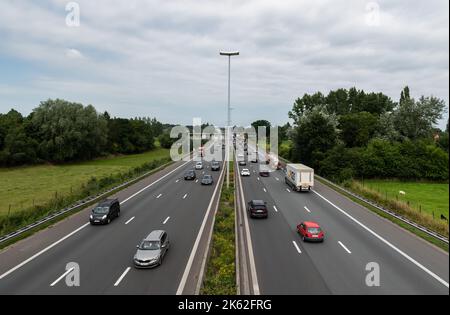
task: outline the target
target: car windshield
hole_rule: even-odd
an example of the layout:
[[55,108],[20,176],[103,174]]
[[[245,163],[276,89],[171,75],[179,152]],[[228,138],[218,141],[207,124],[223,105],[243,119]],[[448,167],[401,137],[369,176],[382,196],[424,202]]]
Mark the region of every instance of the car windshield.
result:
[[205,180],[210,180],[211,178],[211,176],[210,175],[206,175],[202,178]]
[[308,232],[311,234],[315,235],[320,233],[321,231],[321,229],[319,228],[313,227],[315,228],[308,228]]
[[142,250],[159,250],[160,248],[160,243],[157,241],[143,241],[139,249]]
[[93,213],[98,214],[107,214],[109,211],[109,207],[99,207],[101,206],[97,207],[93,210]]
[[249,172],[249,170],[247,169],[243,169],[243,172]]

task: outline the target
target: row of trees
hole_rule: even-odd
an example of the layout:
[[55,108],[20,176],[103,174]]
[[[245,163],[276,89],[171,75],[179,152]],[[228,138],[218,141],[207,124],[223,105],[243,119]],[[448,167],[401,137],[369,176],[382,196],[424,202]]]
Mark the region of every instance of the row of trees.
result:
[[293,144],[292,150],[282,152],[287,158],[313,166],[323,175],[341,181],[354,177],[392,177],[408,179],[448,180],[449,175],[448,162],[448,123],[446,131],[442,131],[434,127],[443,116],[445,109],[444,101],[434,97],[422,97],[417,100],[411,98],[409,89],[407,86],[402,92],[398,102],[394,102],[387,96],[380,93],[366,93],[353,88],[349,90],[342,89],[330,92],[328,96],[318,93],[297,99],[289,116],[294,122],[294,126],[287,132]]
[[155,119],[143,118],[128,119],[116,118],[111,118],[107,112],[100,115],[92,105],[86,106],[58,99],[44,101],[29,115],[25,117],[16,110],[12,110],[5,114],[0,114],[0,166],[13,166],[46,162],[58,163],[82,160],[87,160],[110,154],[126,154],[143,152],[154,148],[155,135],[161,134],[163,130],[163,125]]

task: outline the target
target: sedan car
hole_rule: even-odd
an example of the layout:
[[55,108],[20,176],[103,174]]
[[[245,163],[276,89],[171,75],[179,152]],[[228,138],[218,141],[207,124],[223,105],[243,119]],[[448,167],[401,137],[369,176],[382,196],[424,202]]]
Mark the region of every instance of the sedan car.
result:
[[266,202],[265,202],[261,200],[253,200],[248,203],[248,211],[251,218],[268,218],[268,211]]
[[112,220],[120,216],[120,202],[116,199],[106,199],[98,204],[92,211],[90,217],[90,224],[93,225],[109,224]]
[[242,169],[241,172],[241,176],[247,177],[251,175],[250,170],[248,169]]
[[325,235],[320,226],[315,222],[303,222],[297,226],[297,230],[301,237],[304,242],[308,241],[315,242],[324,242]]
[[196,179],[196,175],[195,171],[191,170],[189,170],[185,173],[184,178],[186,180],[187,180],[191,181]]
[[197,162],[195,166],[195,169],[198,170],[202,170],[203,168],[203,163],[201,162]]
[[152,268],[161,265],[166,254],[170,246],[169,238],[165,231],[158,230],[150,233],[137,247],[137,251],[134,257],[133,261],[136,268]]
[[210,175],[204,175],[201,181],[201,185],[212,185],[213,183],[213,177]]

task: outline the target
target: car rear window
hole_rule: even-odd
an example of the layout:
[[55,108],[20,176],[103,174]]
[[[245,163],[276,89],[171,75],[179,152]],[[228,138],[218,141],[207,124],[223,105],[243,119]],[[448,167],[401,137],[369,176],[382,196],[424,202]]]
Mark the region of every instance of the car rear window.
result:
[[320,228],[313,227],[315,228],[310,227],[312,228],[308,228],[308,232],[312,234],[318,234],[322,231],[321,230]]

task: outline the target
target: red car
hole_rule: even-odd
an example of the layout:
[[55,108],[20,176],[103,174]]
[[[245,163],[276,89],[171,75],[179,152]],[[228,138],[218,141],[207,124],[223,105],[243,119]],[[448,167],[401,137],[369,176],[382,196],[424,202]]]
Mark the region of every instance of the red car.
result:
[[325,235],[321,228],[317,223],[313,222],[303,222],[297,226],[297,230],[301,237],[304,242],[308,241],[317,242],[323,242],[325,237]]

